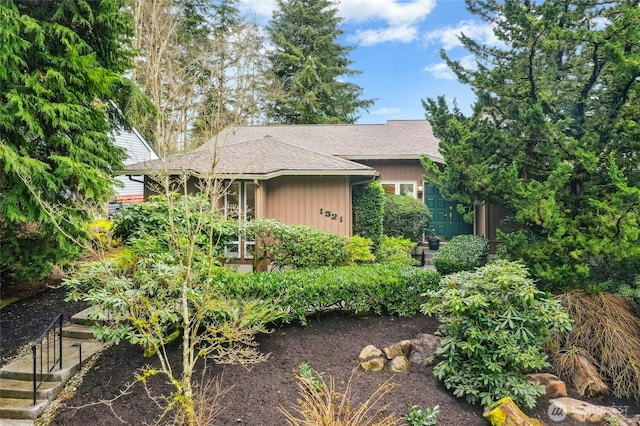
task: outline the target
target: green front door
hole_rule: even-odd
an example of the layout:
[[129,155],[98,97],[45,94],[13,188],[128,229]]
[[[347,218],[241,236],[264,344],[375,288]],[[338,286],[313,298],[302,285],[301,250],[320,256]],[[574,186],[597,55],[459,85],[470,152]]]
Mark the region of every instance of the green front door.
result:
[[445,200],[436,186],[424,182],[424,199],[427,206],[433,219],[428,229],[435,229],[436,235],[449,239],[454,235],[473,234],[473,228],[472,224],[465,222],[462,216],[457,212],[456,208],[457,202]]

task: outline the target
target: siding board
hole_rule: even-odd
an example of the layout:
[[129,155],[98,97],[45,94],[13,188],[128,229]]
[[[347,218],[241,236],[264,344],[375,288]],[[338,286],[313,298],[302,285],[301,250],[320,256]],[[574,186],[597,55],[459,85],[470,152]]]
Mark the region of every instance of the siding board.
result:
[[350,179],[346,176],[290,176],[277,178],[267,181],[266,217],[278,220],[285,224],[309,226],[347,236],[351,235]]

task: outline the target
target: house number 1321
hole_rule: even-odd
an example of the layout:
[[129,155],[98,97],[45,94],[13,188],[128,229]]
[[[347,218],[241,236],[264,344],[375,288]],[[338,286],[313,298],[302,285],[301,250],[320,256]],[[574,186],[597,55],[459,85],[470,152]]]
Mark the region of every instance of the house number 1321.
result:
[[337,214],[330,211],[331,210],[326,210],[322,208],[320,208],[320,215],[322,215],[333,220],[338,220],[341,222],[343,222],[343,218],[342,216],[338,216]]

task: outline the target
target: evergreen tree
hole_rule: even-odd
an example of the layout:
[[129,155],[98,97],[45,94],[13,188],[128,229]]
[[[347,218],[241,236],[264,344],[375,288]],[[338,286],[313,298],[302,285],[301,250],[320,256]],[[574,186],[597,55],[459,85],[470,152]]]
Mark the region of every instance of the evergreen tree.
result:
[[72,240],[79,235],[89,210],[99,209],[112,194],[112,171],[122,168],[123,150],[115,147],[106,133],[111,129],[107,118],[115,107],[110,101],[121,97],[127,86],[120,74],[128,68],[130,59],[128,40],[131,33],[129,21],[121,12],[122,2],[118,0],[89,1],[81,0],[69,1],[53,0],[45,2],[0,0],[0,38],[3,42],[0,57],[0,276],[21,279],[38,279],[47,274],[52,263],[72,256],[79,249]]
[[501,235],[501,253],[513,259],[523,259],[535,274],[541,286],[555,289],[597,284],[606,280],[623,281],[640,272],[640,137],[638,101],[640,97],[640,8],[637,0],[598,1],[594,0],[549,0],[541,2],[466,0],[469,10],[495,26],[495,35],[507,46],[502,48],[484,46],[463,35],[460,41],[476,57],[477,67],[468,69],[441,53],[461,82],[471,85],[478,98],[471,117],[464,117],[456,107],[450,109],[442,97],[423,102],[447,165],[443,172],[427,160],[422,161],[432,174],[429,180],[441,186],[445,194],[463,203],[487,201],[503,205],[513,213],[507,233]]
[[337,9],[334,3],[328,0],[278,0],[278,8],[274,13],[268,30],[275,49],[270,55],[271,67],[274,76],[281,84],[283,92],[272,99],[271,117],[278,122],[292,124],[319,123],[354,123],[358,117],[356,113],[360,109],[368,109],[375,101],[361,99],[363,90],[355,84],[343,79],[360,73],[348,68],[352,63],[347,57],[352,47],[337,44],[336,40],[343,32],[338,26],[342,19],[337,16]]

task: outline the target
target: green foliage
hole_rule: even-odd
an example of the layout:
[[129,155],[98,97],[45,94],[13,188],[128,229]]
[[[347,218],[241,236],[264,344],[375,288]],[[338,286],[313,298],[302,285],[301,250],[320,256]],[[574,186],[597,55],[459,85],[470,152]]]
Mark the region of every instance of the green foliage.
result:
[[408,195],[385,195],[383,227],[383,233],[388,236],[395,237],[404,237],[416,243],[421,241],[424,229],[427,228],[432,219],[427,206],[423,202]]
[[348,239],[345,249],[347,252],[351,263],[363,263],[372,262],[375,260],[375,256],[373,255],[372,250],[373,242],[369,239],[367,239],[357,235],[356,235]]
[[157,253],[170,249],[176,249],[187,241],[182,238],[186,233],[192,234],[196,232],[195,241],[200,248],[216,249],[214,257],[222,253],[223,244],[238,232],[236,223],[224,219],[211,209],[210,200],[204,193],[194,195],[179,196],[175,194],[168,196],[151,196],[147,202],[130,204],[121,209],[113,220],[112,230],[114,238],[120,238],[130,244],[137,240],[144,240],[138,244],[147,244],[151,242],[156,246],[152,251]]
[[629,303],[636,315],[640,318],[640,274],[635,276],[632,282],[628,284],[626,283],[620,285],[615,289],[615,293]]
[[501,236],[505,255],[514,260],[523,259],[537,281],[555,290],[586,286],[610,280],[623,281],[630,279],[629,272],[640,267],[640,175],[637,171],[640,128],[637,124],[640,85],[639,44],[632,41],[640,39],[640,19],[636,2],[612,2],[609,7],[601,7],[588,0],[529,2],[514,1],[490,2],[467,0],[468,9],[496,27],[495,35],[507,47],[489,48],[464,36],[461,43],[476,57],[477,66],[467,68],[443,54],[447,63],[461,81],[469,84],[478,98],[471,117],[466,117],[456,108],[450,109],[443,98],[425,100],[424,105],[447,166],[442,170],[426,158],[422,161],[430,172],[426,178],[441,188],[444,195],[466,204],[488,202],[503,206],[513,213],[512,228],[521,231]]
[[522,264],[499,260],[471,272],[466,271],[446,276],[442,279],[439,290],[426,292],[430,300],[424,307],[424,312],[431,315],[436,314],[440,320],[444,336],[436,353],[441,360],[434,369],[434,373],[455,396],[464,398],[471,403],[480,403],[485,406],[505,396],[511,396],[518,404],[534,407],[537,397],[544,394],[544,386],[530,384],[526,377],[526,373],[543,370],[550,367],[542,347],[552,333],[570,330],[571,320],[557,300],[547,298],[536,287]]
[[385,196],[382,184],[378,181],[373,181],[366,185],[361,185],[354,187],[353,196],[353,234],[368,238],[372,240],[375,247],[379,246],[383,233],[383,225]]
[[248,222],[242,227],[242,232],[246,239],[257,241],[254,256],[261,261],[269,261],[273,269],[291,268],[311,268],[325,266],[337,266],[344,263],[348,260],[348,254],[346,250],[347,239],[334,233],[320,230],[311,227],[299,225],[285,225],[273,220],[261,219]]
[[361,108],[367,109],[375,101],[360,99],[363,90],[347,78],[360,73],[347,67],[353,63],[348,58],[348,53],[353,48],[335,43],[344,32],[338,27],[342,19],[337,15],[338,9],[334,3],[328,0],[278,0],[278,8],[274,12],[268,30],[274,49],[269,58],[271,63],[271,72],[282,87],[282,93],[273,96],[270,114],[276,122],[291,124],[333,124],[340,123],[353,124],[357,119],[356,111]]
[[389,237],[385,235],[382,239],[376,253],[377,261],[381,263],[391,263],[401,265],[416,265],[417,261],[412,256],[411,252],[416,247],[416,243],[408,239],[397,237]]
[[115,109],[109,101],[120,101],[119,91],[125,81],[121,74],[129,67],[132,50],[129,46],[130,26],[126,16],[120,12],[123,0],[107,0],[100,2],[81,0],[70,2],[55,0],[43,2],[17,2],[2,0],[0,4],[0,38],[3,46],[0,55],[0,192],[0,274],[2,279],[9,278],[21,280],[42,278],[48,273],[53,263],[72,258],[78,253],[77,241],[86,236],[85,225],[91,218],[90,210],[97,211],[112,194],[112,171],[122,167],[124,151],[114,146],[107,133],[110,129],[108,118]]
[[439,404],[433,407],[428,407],[423,409],[416,405],[412,405],[409,410],[406,419],[410,426],[433,426],[437,425],[437,418],[440,412]]
[[470,271],[487,263],[489,251],[489,246],[487,241],[483,236],[469,235],[460,235],[452,238],[447,244],[440,247],[439,251],[434,254],[433,259],[433,263],[438,272],[444,275],[462,271]]
[[372,312],[379,314],[384,312],[406,316],[415,315],[426,301],[422,295],[426,290],[437,287],[440,277],[437,272],[423,269],[384,264],[357,265],[335,268],[326,267],[300,270],[288,270],[276,272],[263,272],[248,274],[231,274],[226,276],[218,291],[229,298],[241,297],[262,300],[270,300],[279,305],[288,314],[283,319],[287,322],[296,320],[305,325],[308,316],[336,307],[349,312]]

